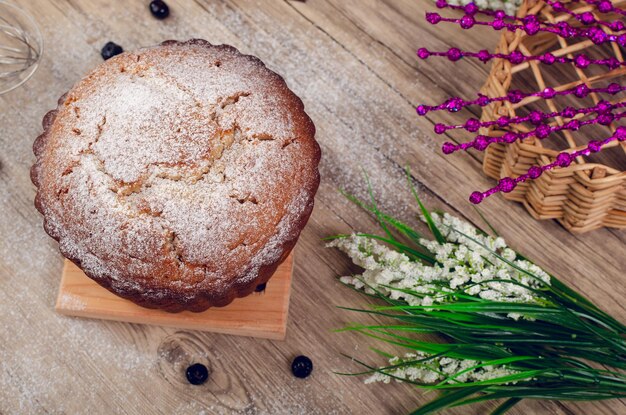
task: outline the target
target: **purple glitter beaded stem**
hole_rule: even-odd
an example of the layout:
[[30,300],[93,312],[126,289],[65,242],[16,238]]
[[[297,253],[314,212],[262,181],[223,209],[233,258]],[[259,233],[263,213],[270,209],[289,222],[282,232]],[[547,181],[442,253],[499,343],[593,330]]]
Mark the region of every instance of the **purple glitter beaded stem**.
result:
[[570,153],[564,152],[558,154],[554,162],[543,166],[532,166],[526,173],[521,175],[516,178],[507,177],[500,179],[497,185],[487,191],[481,192],[476,191],[471,194],[469,198],[470,202],[474,204],[478,204],[491,195],[500,192],[511,192],[517,185],[530,179],[536,179],[544,172],[559,167],[568,167],[574,160],[577,156],[587,156],[593,153],[600,151],[602,147],[614,141],[618,141],[622,142],[626,141],[626,127],[620,125],[613,135],[603,140],[593,140],[589,142],[585,148]]
[[442,147],[443,153],[449,154],[461,150],[467,150],[473,148],[479,151],[484,151],[491,143],[505,143],[509,144],[519,140],[520,141],[526,138],[534,136],[542,140],[546,138],[552,133],[564,130],[570,130],[575,131],[585,126],[600,123],[607,125],[615,121],[626,117],[626,111],[616,114],[605,113],[599,114],[593,119],[581,121],[575,120],[571,120],[562,125],[552,126],[545,124],[540,125],[533,130],[523,133],[508,132],[500,137],[491,137],[479,135],[472,140],[455,145],[452,143],[445,143]]
[[[610,1],[606,0],[584,0],[585,3],[596,6],[598,11],[602,13],[614,13],[626,16],[626,11],[620,9],[614,6]],[[572,0],[573,3],[578,3],[578,0]]]
[[482,122],[474,118],[470,118],[463,124],[455,125],[435,124],[434,131],[437,134],[442,134],[449,130],[458,129],[464,129],[470,132],[475,132],[484,127],[489,127],[494,125],[503,128],[512,124],[519,124],[525,122],[530,122],[537,126],[547,119],[557,117],[572,118],[579,114],[585,115],[596,112],[600,114],[606,113],[615,109],[626,107],[626,102],[622,102],[615,104],[605,101],[601,101],[592,107],[578,108],[566,108],[561,111],[557,111],[546,113],[539,111],[532,111],[528,116],[517,116],[512,118],[503,116],[493,121],[486,121]]
[[[479,94],[477,99],[468,101],[464,100],[459,97],[453,97],[441,104],[435,106],[419,105],[416,108],[418,115],[423,116],[432,111],[437,111],[446,109],[450,112],[457,112],[468,106],[477,105],[484,107],[495,102],[510,102],[517,103],[528,97],[537,97],[545,99],[551,99],[557,96],[565,96],[575,94],[580,85],[560,91],[557,91],[552,88],[546,88],[542,91],[530,93],[526,93],[519,91],[509,91],[508,95],[492,98]],[[588,88],[589,93],[607,93],[613,95],[626,90],[626,86],[622,86],[616,83],[610,83],[607,87],[601,88]]]
[[[600,44],[608,42],[615,42],[622,46],[626,46],[626,35],[608,34],[598,27],[576,28],[565,22],[560,22],[552,26],[543,25],[535,15],[529,15],[523,19],[523,24],[509,23],[500,18],[490,21],[477,20],[472,12],[466,14],[460,18],[446,18],[434,12],[426,12],[426,19],[429,23],[435,25],[441,22],[445,22],[458,24],[462,29],[469,29],[475,26],[484,26],[491,27],[495,30],[500,30],[505,29],[511,32],[522,30],[531,36],[541,32],[546,32],[555,34],[564,38],[581,37],[587,38],[596,44]],[[483,57],[488,61],[488,56]]]
[[[523,22],[530,20],[534,20],[535,15],[529,19],[506,14],[503,10],[484,10],[479,8],[473,2],[463,6],[451,5],[444,0],[438,0],[436,4],[438,8],[442,9],[446,8],[454,10],[459,10],[472,15],[483,15],[493,17],[500,20],[507,19],[513,21]],[[594,24],[605,26],[616,32],[622,31],[626,28],[622,22],[617,20],[612,22],[603,21],[596,19],[590,12],[582,13],[576,13],[566,8],[562,10],[569,14],[580,22],[587,25]],[[542,21],[541,24],[547,27],[564,27],[564,25],[550,22]],[[547,4],[558,3],[562,4],[561,2],[547,0]],[[555,5],[559,9],[559,4]],[[565,24],[571,27],[572,26],[566,23]]]
[[[489,26],[496,30],[524,31],[531,36],[541,32],[553,33],[563,38],[586,37],[596,44],[614,42],[626,47],[626,34],[607,33],[601,28],[593,25],[605,26],[617,33],[626,29],[621,21],[606,22],[598,19],[590,12],[578,13],[567,9],[563,3],[557,0],[545,0],[556,11],[564,11],[588,28],[575,27],[566,22],[541,22],[535,14],[522,18],[506,15],[502,10],[482,11],[473,3],[463,6],[451,6],[444,0],[437,0],[437,7],[461,10],[465,13],[462,18],[446,18],[436,13],[426,13],[426,20],[432,24],[447,22],[458,24],[462,29],[469,29],[475,26]],[[608,125],[617,119],[626,117],[626,112],[613,114],[612,109],[624,107],[622,103],[616,104],[603,101],[592,107],[576,109],[570,107],[558,112],[544,113],[536,110],[524,117],[501,117],[495,121],[484,122],[471,118],[462,125],[435,124],[435,133],[442,134],[449,129],[463,128],[471,132],[496,124],[504,128],[510,124],[529,121],[536,126],[535,130],[524,133],[507,132],[504,136],[495,138],[479,135],[472,141],[458,145],[448,142],[443,144],[443,153],[450,153],[460,149],[475,148],[483,151],[492,142],[510,143],[533,135],[542,140],[555,131],[566,130],[577,130],[583,126],[597,123]],[[528,57],[517,51],[505,54],[486,51],[470,52],[451,47],[447,52],[435,52],[421,47],[416,54],[421,59],[427,59],[432,56],[445,56],[453,63],[465,57],[477,58],[484,63],[496,58],[507,60],[515,65],[530,61],[538,61],[547,65],[571,63],[578,68],[583,69],[591,65],[602,65],[614,70],[626,64],[613,57],[605,59],[593,59],[582,52],[573,58],[556,56],[550,52]],[[455,96],[437,106],[418,105],[416,112],[423,117],[430,111],[446,109],[450,112],[457,112],[469,105],[477,104],[482,107],[494,102],[507,101],[516,104],[528,97],[551,99],[558,95],[573,94],[581,99],[591,93],[607,92],[613,95],[626,89],[612,82],[607,88],[590,88],[583,84],[563,91],[547,88],[542,91],[530,94],[513,90],[503,97],[492,98],[479,94],[477,100],[467,101]],[[576,157],[601,151],[603,146],[614,140],[624,141],[626,137],[626,127],[619,127],[614,135],[604,140],[591,140],[584,149],[571,153],[563,152],[558,154],[554,162],[543,167],[533,166],[524,174],[516,178],[506,177],[500,180],[497,186],[484,192],[474,192],[470,197],[471,203],[479,203],[485,198],[497,192],[512,192],[518,183],[537,178],[545,171],[557,167],[568,167]],[[624,11],[616,8],[607,0],[582,0],[595,6],[603,13],[613,12],[626,15]],[[553,126],[543,123],[546,119],[558,116],[572,119],[563,125]],[[573,118],[579,114],[587,114],[596,112],[597,116],[590,120],[581,121]],[[491,16],[493,21],[476,20],[477,15]],[[576,4],[581,0],[570,0]]]
[[540,55],[533,55],[527,56],[518,51],[514,51],[508,54],[500,53],[491,53],[485,50],[474,52],[462,51],[454,47],[445,52],[435,51],[430,51],[425,48],[418,49],[418,57],[424,60],[431,56],[445,57],[454,62],[466,57],[476,58],[485,63],[495,58],[503,59],[508,61],[515,65],[531,61],[538,61],[550,65],[554,63],[572,63],[577,67],[583,69],[591,65],[600,65],[608,67],[610,69],[616,69],[623,66],[626,66],[626,62],[620,62],[617,58],[613,57],[605,59],[591,59],[586,54],[581,53],[572,58],[568,57],[556,57],[550,52]]
[[[596,24],[605,26],[616,32],[623,31],[626,27],[623,22],[616,20],[610,22],[596,19],[592,12],[588,12],[578,13],[568,9],[563,2],[554,0],[546,0],[546,4],[550,5],[555,11],[567,13],[581,23],[587,25]],[[611,10],[603,8],[603,10],[608,10],[601,13],[616,12],[614,13],[625,14],[622,10],[615,8],[610,2],[606,2],[610,6]],[[573,3],[578,3],[577,1],[573,1]],[[590,2],[586,2],[590,4],[595,4]],[[597,2],[596,5],[600,3],[602,2]]]

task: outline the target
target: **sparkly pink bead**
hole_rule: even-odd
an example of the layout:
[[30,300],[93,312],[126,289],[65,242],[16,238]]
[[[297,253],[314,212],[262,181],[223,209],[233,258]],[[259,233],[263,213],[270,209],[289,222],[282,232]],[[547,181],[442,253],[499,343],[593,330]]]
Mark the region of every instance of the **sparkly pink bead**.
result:
[[594,153],[599,152],[602,148],[602,144],[601,142],[596,140],[593,140],[589,142],[587,146],[590,151]]
[[540,28],[540,24],[537,22],[529,22],[524,25],[524,29],[527,34],[532,36],[539,32]]
[[491,99],[488,97],[484,95],[480,95],[477,101],[477,104],[482,107],[486,106],[487,105],[491,102]]
[[500,179],[498,183],[498,188],[501,192],[505,193],[509,193],[510,192],[516,187],[516,183],[512,178],[506,177],[501,179]]
[[535,134],[538,138],[543,139],[549,136],[551,129],[548,125],[539,125],[535,130]]
[[516,134],[511,132],[507,132],[501,137],[502,141],[506,142],[507,143],[512,143],[516,141],[517,140],[517,136]]
[[603,13],[607,13],[613,10],[613,7],[611,2],[606,0],[599,2],[598,6],[597,6],[599,11]]
[[506,127],[510,122],[510,118],[507,116],[500,116],[497,121],[497,125],[500,127]]
[[560,22],[555,25],[558,27],[560,36],[564,38],[569,38],[575,35],[576,34],[574,30],[568,23],[564,22]]
[[626,127],[622,126],[621,126],[617,128],[614,135],[616,136],[619,141],[625,141],[626,139]]
[[445,125],[438,123],[434,125],[434,132],[437,134],[441,134],[445,133],[446,129]]
[[449,60],[454,62],[459,60],[462,58],[462,54],[460,50],[457,48],[450,48],[447,52],[447,56]]
[[615,83],[610,83],[607,88],[607,92],[608,92],[613,95],[618,93],[622,91],[622,87],[619,84]]
[[599,124],[604,125],[609,125],[613,122],[614,118],[613,114],[609,113],[604,113],[606,114],[601,114],[596,118]]
[[600,100],[596,106],[596,108],[598,113],[604,113],[608,111],[612,108],[612,104],[609,102],[605,100]]
[[491,25],[495,30],[500,30],[504,28],[505,26],[505,22],[501,19],[497,19],[493,21]]
[[476,6],[476,4],[472,2],[473,3],[468,3],[464,8],[465,13],[471,15],[475,15],[479,10],[478,6]]
[[612,57],[608,59],[606,64],[609,68],[610,69],[616,69],[620,67],[621,65],[620,61],[616,58],[614,57]]
[[555,161],[558,166],[562,167],[566,167],[570,165],[572,161],[572,158],[570,154],[563,152],[558,154]]
[[417,111],[418,115],[423,116],[427,114],[428,110],[424,105],[419,105],[416,109],[416,113]]
[[454,144],[450,142],[445,142],[442,146],[442,150],[444,154],[450,154],[454,152],[456,148],[455,144]]
[[463,101],[459,98],[454,98],[450,100],[449,100],[446,105],[446,109],[450,112],[458,112],[462,107]]
[[544,64],[550,65],[554,63],[556,58],[555,57],[553,54],[548,52],[549,53],[546,53],[540,58],[541,62],[546,63]]
[[430,52],[425,48],[419,48],[417,52],[417,56],[421,59],[426,59],[430,56]]
[[436,2],[436,6],[439,8],[444,8],[448,6],[448,4],[446,0],[437,0]]
[[466,15],[461,18],[460,23],[461,28],[465,29],[469,29],[474,26],[475,22],[475,18],[470,15]]
[[480,121],[476,119],[472,118],[471,118],[466,121],[465,125],[465,129],[470,132],[477,132],[480,127]]
[[541,112],[535,110],[530,112],[529,117],[530,122],[535,125],[539,125],[542,121],[543,120],[543,116]]
[[484,197],[482,193],[480,192],[475,191],[470,195],[469,199],[472,204],[480,204]]
[[588,12],[585,12],[577,16],[578,20],[582,23],[586,25],[589,25],[595,22],[595,18],[592,13]]
[[623,22],[619,20],[615,20],[615,21],[609,23],[609,28],[613,31],[618,32],[624,30],[626,27]]
[[482,135],[480,135],[475,138],[474,143],[474,148],[480,151],[481,151],[485,150],[488,146],[489,142],[487,137]]
[[480,50],[477,54],[477,58],[484,63],[488,62],[491,58],[489,51],[485,50]]
[[536,178],[540,177],[543,172],[543,171],[540,167],[536,166],[531,166],[533,167],[530,167],[527,173],[529,178],[534,179],[538,179]]
[[583,54],[578,54],[574,60],[575,65],[580,68],[583,69],[589,66],[591,63],[590,59],[585,55]]
[[[626,46],[626,35],[621,35],[617,37],[617,42],[619,45],[623,47]],[[619,31],[624,30],[624,28],[623,28]]]
[[506,13],[502,10],[497,10],[494,12],[494,16],[498,19],[504,19],[506,17]]
[[556,94],[556,92],[553,88],[547,87],[541,93],[541,97],[545,99],[549,99],[553,98]]
[[592,28],[587,29],[587,37],[595,43],[593,44],[600,44],[604,43],[607,39],[607,34],[601,29],[597,27],[590,27]]
[[580,127],[580,122],[577,120],[572,120],[565,124],[565,128],[570,130],[575,131],[579,129]]
[[589,89],[586,84],[581,84],[576,87],[574,95],[579,98],[583,98],[587,96],[589,92]]
[[571,118],[575,116],[577,113],[576,109],[572,107],[567,107],[565,108],[564,108],[562,112],[561,112],[563,116],[567,118]]
[[517,51],[514,51],[510,53],[509,57],[509,61],[513,64],[519,64],[523,62],[524,60],[524,56],[521,52]]
[[526,32],[529,35],[535,35],[540,29],[540,24],[535,15],[530,15],[523,19],[525,33]]
[[430,12],[426,13],[426,20],[431,24],[436,24],[440,22],[441,20],[441,16],[437,13],[433,12]]

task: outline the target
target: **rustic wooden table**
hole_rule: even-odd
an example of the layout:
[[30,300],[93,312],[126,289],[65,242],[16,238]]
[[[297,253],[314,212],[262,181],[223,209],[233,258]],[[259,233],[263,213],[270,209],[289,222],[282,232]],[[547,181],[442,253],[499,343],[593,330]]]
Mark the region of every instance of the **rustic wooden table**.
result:
[[[408,164],[428,205],[445,209],[477,222],[477,215],[466,201],[470,190],[494,184],[483,175],[476,155],[442,156],[431,124],[444,118],[417,118],[413,106],[421,102],[436,104],[452,94],[471,96],[483,83],[488,67],[469,60],[451,66],[444,60],[417,61],[414,52],[419,45],[440,49],[454,45],[470,49],[493,48],[497,38],[487,30],[460,31],[451,26],[431,27],[424,22],[424,10],[433,6],[427,0],[275,1],[168,0],[173,14],[166,21],[156,21],[147,11],[147,1],[17,0],[35,16],[43,31],[47,49],[40,69],[27,84],[0,99],[0,413],[112,413],[373,414],[403,414],[432,398],[404,384],[364,385],[359,378],[339,376],[332,371],[360,369],[339,353],[350,354],[382,363],[368,348],[372,342],[361,336],[331,332],[346,322],[369,320],[334,307],[362,305],[364,298],[339,285],[334,277],[348,271],[348,261],[336,251],[324,249],[320,238],[352,229],[375,230],[374,222],[340,197],[338,187],[365,196],[363,169],[371,175],[374,189],[384,208],[410,221],[414,215],[402,168]],[[40,119],[62,93],[100,61],[99,48],[110,39],[130,49],[170,39],[186,39],[196,37],[233,45],[244,52],[256,55],[282,75],[301,98],[317,127],[323,154],[321,173],[323,178],[313,215],[298,244],[287,340],[269,341],[129,324],[82,320],[59,316],[53,310],[62,264],[56,243],[43,233],[41,216],[33,208],[34,189],[29,180],[32,140],[41,132]],[[609,312],[626,322],[626,232],[604,229],[581,236],[571,235],[555,222],[536,222],[519,206],[496,196],[483,203],[484,212],[512,245],[583,292]],[[625,402],[575,403],[544,403],[530,400],[513,409],[512,414],[626,414]],[[312,376],[304,381],[291,377],[288,362],[298,353],[310,356],[316,366]],[[188,385],[183,374],[188,363],[200,361],[211,369],[210,380],[201,387]],[[494,407],[493,403],[472,408],[452,410],[451,414],[484,414]]]

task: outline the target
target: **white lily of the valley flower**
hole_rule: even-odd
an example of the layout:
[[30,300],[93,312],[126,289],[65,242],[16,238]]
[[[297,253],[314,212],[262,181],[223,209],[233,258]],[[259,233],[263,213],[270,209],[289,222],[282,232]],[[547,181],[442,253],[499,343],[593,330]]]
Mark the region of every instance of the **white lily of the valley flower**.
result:
[[389,361],[390,366],[398,366],[391,369],[381,369],[383,372],[376,372],[366,379],[365,383],[381,382],[388,383],[395,378],[399,383],[405,380],[428,384],[444,382],[449,384],[475,382],[490,380],[519,373],[516,371],[507,369],[505,365],[473,367],[481,364],[481,362],[470,360],[463,360],[446,357],[438,357],[421,362],[417,362],[428,356],[421,352],[407,354],[403,357],[392,357]]
[[[397,300],[404,300],[410,305],[429,306],[451,300],[449,294],[459,290],[466,294],[492,301],[518,303],[536,303],[537,300],[532,290],[551,283],[549,275],[536,265],[524,260],[516,259],[516,254],[501,237],[492,237],[479,232],[474,226],[451,215],[432,213],[432,219],[447,241],[443,244],[425,239],[420,241],[435,257],[440,264],[426,265],[412,260],[406,255],[396,251],[366,236],[353,235],[331,241],[327,246],[337,248],[348,254],[356,265],[365,269],[361,275],[341,277],[341,281],[371,294],[378,292]],[[409,289],[419,294],[419,297],[398,290]],[[508,316],[515,319],[526,318],[516,313],[512,313]]]

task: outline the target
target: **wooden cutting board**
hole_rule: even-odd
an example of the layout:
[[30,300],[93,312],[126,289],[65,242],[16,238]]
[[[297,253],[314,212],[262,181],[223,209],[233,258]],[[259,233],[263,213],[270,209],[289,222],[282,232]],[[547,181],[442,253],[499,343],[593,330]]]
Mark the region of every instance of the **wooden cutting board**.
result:
[[175,327],[179,328],[282,340],[285,336],[293,265],[293,254],[291,254],[279,267],[266,286],[265,291],[237,299],[227,306],[219,308],[211,308],[204,312],[198,313],[186,312],[172,313],[144,308],[113,294],[89,278],[74,264],[70,260],[65,260],[59,292],[55,308],[58,313],[72,316]]

